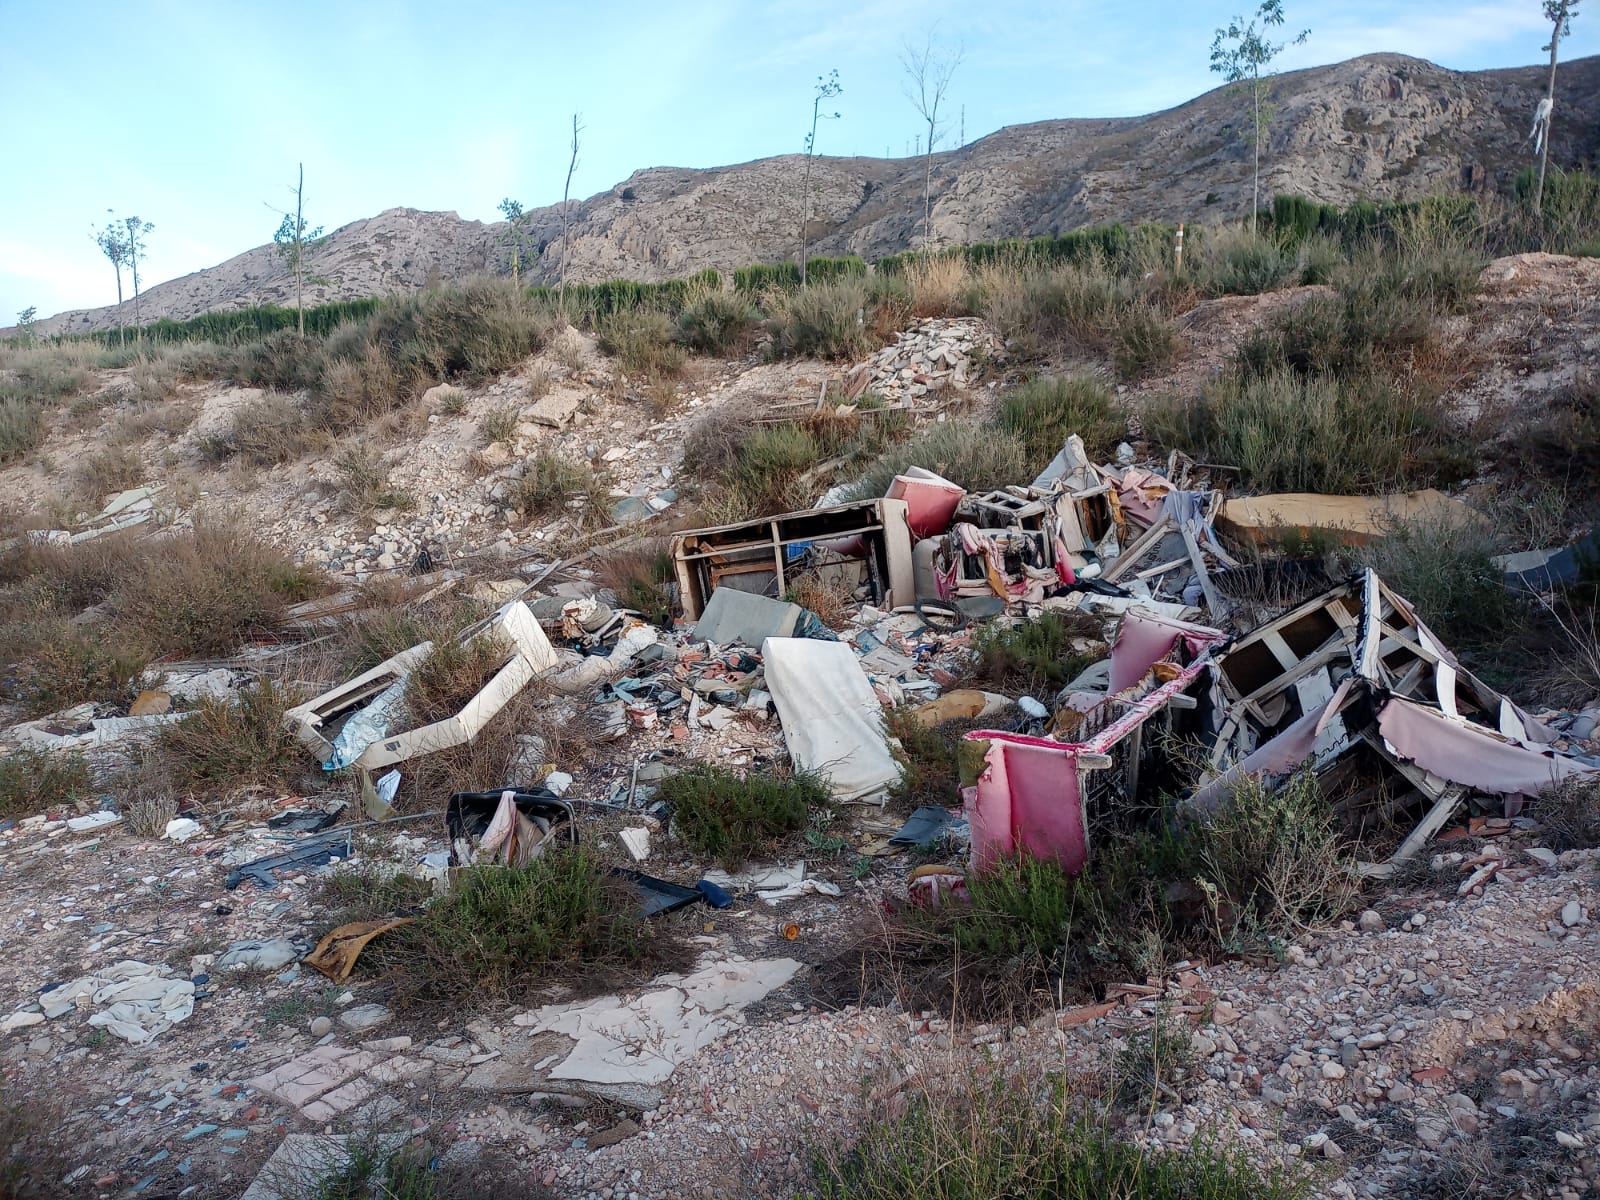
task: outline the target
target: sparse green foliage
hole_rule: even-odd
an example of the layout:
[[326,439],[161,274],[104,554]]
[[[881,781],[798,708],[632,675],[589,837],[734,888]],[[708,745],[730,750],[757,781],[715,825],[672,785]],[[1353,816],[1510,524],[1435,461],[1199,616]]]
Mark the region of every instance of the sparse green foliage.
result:
[[865,324],[865,313],[868,302],[866,286],[859,278],[845,276],[824,282],[815,281],[800,289],[775,295],[769,326],[772,336],[772,353],[777,357],[814,357],[830,359],[855,359],[872,349],[872,337]]
[[24,344],[31,344],[35,339],[38,311],[36,306],[31,305],[18,312],[16,326],[18,333]]
[[1271,39],[1273,30],[1286,24],[1281,0],[1263,0],[1251,17],[1235,16],[1226,27],[1216,29],[1210,56],[1211,70],[1223,77],[1226,83],[1246,92],[1250,115],[1248,138],[1252,146],[1254,166],[1250,219],[1252,233],[1256,228],[1256,215],[1260,205],[1260,151],[1274,112],[1271,94],[1272,64],[1289,45],[1302,45],[1311,33],[1308,29],[1286,42],[1274,43]]
[[526,461],[524,475],[517,485],[512,506],[526,517],[554,518],[569,510],[570,501],[580,499],[584,501],[583,508],[575,513],[580,522],[596,517],[605,494],[601,481],[590,466],[568,458],[553,449],[541,447],[532,459]]
[[673,324],[664,312],[646,309],[631,309],[599,317],[596,326],[597,340],[601,350],[616,357],[625,371],[633,375],[672,377],[681,372],[684,364],[684,352],[673,340]]
[[295,190],[296,204],[294,213],[282,213],[282,223],[272,237],[279,255],[295,279],[295,303],[298,335],[304,337],[303,300],[306,255],[321,241],[322,226],[312,228],[303,216],[303,189],[304,177],[303,164],[299,164]]
[[1101,462],[1113,457],[1116,445],[1127,437],[1127,420],[1117,407],[1109,387],[1091,375],[1057,376],[1039,375],[1003,398],[996,416],[997,427],[1021,440],[1031,462],[1048,463],[1062,448],[1069,434],[1081,435],[1091,461]]
[[659,938],[646,927],[638,894],[628,881],[611,875],[592,852],[580,847],[552,846],[525,867],[482,865],[465,868],[448,893],[423,907],[416,921],[385,934],[364,951],[359,969],[381,976],[391,989],[392,1003],[401,1009],[426,1004],[479,1007],[516,999],[543,985],[553,970],[568,984],[588,969],[611,969],[638,964],[652,953]]
[[18,749],[0,758],[0,818],[20,818],[43,811],[47,806],[60,810],[71,810],[78,801],[90,799],[93,786],[88,766],[82,755],[76,752],[53,754],[38,750]]
[[231,790],[246,785],[285,786],[306,769],[306,753],[284,723],[284,713],[300,701],[290,690],[266,677],[241,690],[236,699],[204,699],[192,716],[162,728],[158,744],[191,786]]
[[[973,680],[996,691],[1020,691],[1047,698],[1104,655],[1105,648],[1097,623],[1085,616],[1046,609],[1039,618],[1008,627],[998,622],[983,626],[974,633],[972,644],[974,656],[971,672]],[[1079,642],[1088,643],[1083,649],[1073,645]]]
[[733,871],[780,839],[804,829],[814,812],[825,812],[832,803],[827,782],[819,776],[802,773],[787,777],[755,772],[745,775],[711,764],[696,764],[663,780],[658,795],[671,807],[671,831],[695,852],[716,858]]
[[933,1086],[917,1084],[905,1115],[865,1123],[856,1142],[820,1146],[813,1155],[821,1200],[996,1200],[1298,1200],[1309,1193],[1309,1180],[1282,1168],[1258,1168],[1242,1149],[1225,1150],[1218,1140],[1202,1139],[1184,1149],[1145,1149],[1118,1138],[1109,1119],[1089,1112],[1064,1078],[1040,1073],[1025,1079],[981,1069]]
[[737,292],[727,293],[720,291],[709,291],[686,306],[678,316],[676,337],[697,354],[726,354],[747,344],[759,315],[746,297]]

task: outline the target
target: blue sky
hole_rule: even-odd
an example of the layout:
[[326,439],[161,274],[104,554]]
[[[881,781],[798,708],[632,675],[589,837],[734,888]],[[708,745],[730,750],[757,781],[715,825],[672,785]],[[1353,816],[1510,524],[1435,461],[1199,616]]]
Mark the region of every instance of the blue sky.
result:
[[[270,239],[299,161],[305,162],[308,218],[329,228],[402,204],[490,221],[507,194],[531,206],[560,200],[569,117],[579,110],[587,127],[573,194],[587,197],[646,165],[713,166],[801,149],[815,76],[837,67],[845,91],[818,137],[821,154],[906,154],[918,125],[901,91],[900,42],[934,25],[942,42],[963,44],[966,56],[951,90],[952,114],[971,140],[1005,125],[1058,117],[1137,114],[1178,104],[1217,83],[1206,67],[1211,32],[1248,0],[860,0],[591,0],[587,3],[366,0],[0,0],[0,119],[7,171],[0,178],[0,325],[31,303],[43,314],[115,301],[115,277],[88,235],[110,208],[154,221],[144,286],[203,268]],[[1536,0],[1285,0],[1291,27],[1312,27],[1311,41],[1284,54],[1284,68],[1317,65],[1375,51],[1402,51],[1461,69],[1536,63],[1548,35]],[[1600,13],[1578,19],[1563,57],[1600,53]]]

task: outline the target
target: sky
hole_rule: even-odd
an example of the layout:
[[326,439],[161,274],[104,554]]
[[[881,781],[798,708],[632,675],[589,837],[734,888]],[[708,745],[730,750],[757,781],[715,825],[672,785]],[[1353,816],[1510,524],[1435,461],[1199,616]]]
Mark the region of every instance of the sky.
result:
[[[1255,0],[653,0],[477,2],[427,0],[0,0],[0,326],[30,304],[42,315],[115,302],[115,275],[90,235],[112,212],[152,221],[143,287],[204,268],[271,239],[303,161],[308,220],[329,230],[398,205],[493,221],[505,196],[531,207],[560,201],[572,113],[580,112],[585,130],[572,194],[592,196],[646,166],[709,167],[802,150],[817,76],[837,68],[843,89],[818,133],[819,154],[907,155],[919,121],[902,92],[901,50],[906,37],[963,49],[950,92],[950,145],[1016,123],[1064,117],[1136,115],[1177,105],[1218,84],[1207,68],[1212,32]],[[1376,51],[1406,52],[1460,70],[1541,62],[1548,35],[1539,0],[1284,0],[1290,33],[1310,26],[1310,40],[1283,53],[1281,69],[1321,65]],[[1600,53],[1600,13],[1577,19],[1563,58]]]

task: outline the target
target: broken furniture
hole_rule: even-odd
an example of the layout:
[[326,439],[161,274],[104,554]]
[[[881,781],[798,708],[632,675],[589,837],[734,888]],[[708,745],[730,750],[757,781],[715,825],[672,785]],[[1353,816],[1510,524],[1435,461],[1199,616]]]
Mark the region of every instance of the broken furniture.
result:
[[728,587],[773,598],[785,595],[794,576],[804,569],[807,552],[816,549],[838,559],[862,562],[874,603],[887,609],[912,604],[915,598],[911,552],[912,540],[907,501],[884,498],[780,515],[732,525],[681,532],[673,537],[672,550],[684,619],[697,621],[717,588]]
[[1015,853],[1056,861],[1067,872],[1081,871],[1089,856],[1088,821],[1091,809],[1135,800],[1162,739],[1145,738],[1144,729],[1154,721],[1171,727],[1173,713],[1195,711],[1208,665],[1207,650],[1225,638],[1221,632],[1135,609],[1127,614],[1112,652],[1107,693],[1075,692],[1066,694],[1051,738],[1032,737],[998,730],[979,730],[965,735],[984,755],[976,783],[963,789],[965,813],[970,823],[973,867],[980,871]]
[[1389,816],[1416,802],[1428,808],[1390,861],[1411,858],[1455,811],[1469,790],[1504,796],[1508,815],[1566,776],[1597,773],[1596,767],[1554,747],[1558,735],[1466,671],[1405,602],[1368,568],[1341,585],[1238,638],[1216,654],[1213,698],[1220,716],[1206,780],[1190,801],[1202,811],[1218,805],[1240,778],[1250,775],[1280,780],[1308,765],[1328,782],[1334,768],[1359,751],[1401,780],[1401,795],[1387,803]]
[[[410,648],[347,683],[286,712],[285,724],[328,770],[347,764],[368,772],[420,755],[467,743],[535,677],[558,666],[558,656],[525,602],[510,601],[487,620],[463,634],[462,641],[495,636],[506,641],[507,662],[456,715],[414,730],[391,734],[386,725],[399,707],[407,677],[433,652],[432,642]],[[362,721],[361,744],[336,747],[340,733],[352,721]]]

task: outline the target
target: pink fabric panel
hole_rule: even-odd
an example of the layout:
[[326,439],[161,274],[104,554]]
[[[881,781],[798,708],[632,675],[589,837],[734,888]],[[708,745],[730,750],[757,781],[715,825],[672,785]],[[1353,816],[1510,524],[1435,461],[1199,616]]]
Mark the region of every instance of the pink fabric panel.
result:
[[906,501],[908,522],[914,538],[921,539],[942,534],[948,530],[952,518],[966,492],[956,484],[896,476],[887,493],[887,498]]
[[1536,796],[1560,780],[1576,775],[1594,776],[1595,769],[1567,758],[1547,755],[1502,739],[1492,733],[1450,721],[1426,707],[1395,697],[1380,712],[1377,723],[1386,742],[1402,757],[1444,779],[1478,790],[1512,796]]
[[974,868],[981,871],[1007,855],[1020,851],[1040,860],[1054,860],[1070,873],[1080,872],[1087,860],[1088,851],[1074,747],[1028,739],[1015,741],[992,740],[977,787],[967,791],[965,808],[971,829]]
[[1168,619],[1132,608],[1125,616],[1110,655],[1111,664],[1109,689],[1112,694],[1122,691],[1143,679],[1153,665],[1164,658],[1182,636],[1190,653],[1199,653],[1204,647],[1223,641],[1225,635],[1208,627]]
[[1161,516],[1165,495],[1173,486],[1165,477],[1132,467],[1123,472],[1121,482],[1117,485],[1118,499],[1125,510],[1146,526],[1153,525]]

